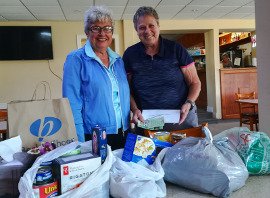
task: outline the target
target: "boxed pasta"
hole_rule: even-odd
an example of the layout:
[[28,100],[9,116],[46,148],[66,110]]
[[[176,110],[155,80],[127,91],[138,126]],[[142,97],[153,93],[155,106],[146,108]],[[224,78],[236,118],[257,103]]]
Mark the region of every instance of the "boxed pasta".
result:
[[130,133],[129,133],[127,137],[122,157],[122,160],[125,161],[129,162],[131,161],[145,166],[148,165],[153,164],[154,161],[156,156],[156,149],[153,140],[147,137],[142,136]]
[[58,181],[58,194],[60,195],[66,192],[75,188],[79,187],[81,183],[82,183],[97,169],[101,166],[101,157],[96,156],[89,152],[88,153],[84,153],[76,155],[60,157],[54,160],[53,167],[54,172],[56,180]]

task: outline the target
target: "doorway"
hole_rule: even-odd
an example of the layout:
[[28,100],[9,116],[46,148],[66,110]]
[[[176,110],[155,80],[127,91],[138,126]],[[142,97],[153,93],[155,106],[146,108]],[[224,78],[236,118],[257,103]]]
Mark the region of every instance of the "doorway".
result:
[[162,37],[167,39],[172,40],[182,45],[186,48],[193,59],[194,60],[198,75],[201,82],[201,91],[199,96],[196,102],[198,109],[202,109],[206,111],[207,107],[207,96],[206,75],[206,66],[205,62],[207,54],[205,50],[205,42],[204,33],[193,33],[177,34],[173,34],[167,33],[165,34],[161,34]]

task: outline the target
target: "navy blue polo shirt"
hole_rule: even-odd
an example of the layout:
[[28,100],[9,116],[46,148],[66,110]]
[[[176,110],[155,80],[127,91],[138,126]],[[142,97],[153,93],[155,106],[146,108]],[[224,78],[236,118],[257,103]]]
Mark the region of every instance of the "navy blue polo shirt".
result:
[[124,52],[123,59],[125,64],[126,72],[132,75],[131,84],[131,90],[134,98],[139,109],[179,109],[183,105],[187,98],[188,92],[188,87],[180,67],[188,67],[193,61],[184,47],[177,43],[160,37],[160,48],[159,53],[153,56],[153,58],[145,53],[145,46],[140,42],[130,47]]

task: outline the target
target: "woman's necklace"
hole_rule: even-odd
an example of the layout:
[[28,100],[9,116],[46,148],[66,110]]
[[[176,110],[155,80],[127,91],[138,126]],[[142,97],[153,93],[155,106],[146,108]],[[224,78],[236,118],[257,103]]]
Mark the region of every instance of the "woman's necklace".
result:
[[107,52],[103,53],[96,53],[97,55],[105,66],[108,68],[109,64],[109,57]]

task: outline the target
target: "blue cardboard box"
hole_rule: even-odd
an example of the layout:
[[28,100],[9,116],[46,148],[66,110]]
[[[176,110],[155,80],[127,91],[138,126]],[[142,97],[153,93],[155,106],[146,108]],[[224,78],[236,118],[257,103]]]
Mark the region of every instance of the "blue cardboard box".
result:
[[147,137],[142,136],[130,133],[129,133],[127,137],[122,157],[122,160],[125,161],[130,162],[130,161],[143,165],[148,165],[153,164],[156,157],[156,149],[153,140]]

